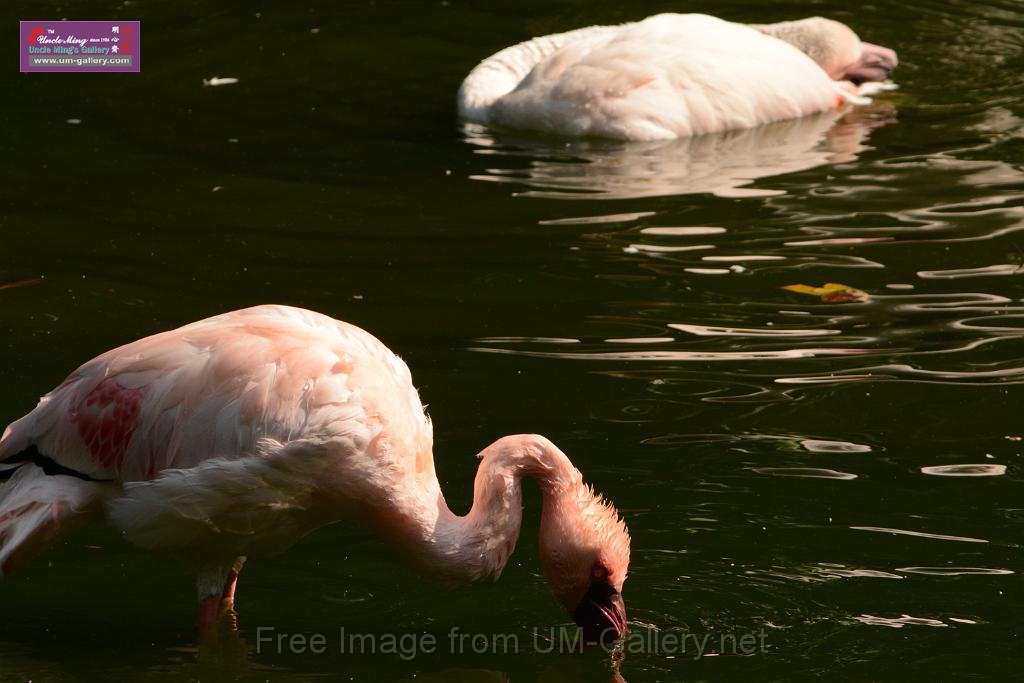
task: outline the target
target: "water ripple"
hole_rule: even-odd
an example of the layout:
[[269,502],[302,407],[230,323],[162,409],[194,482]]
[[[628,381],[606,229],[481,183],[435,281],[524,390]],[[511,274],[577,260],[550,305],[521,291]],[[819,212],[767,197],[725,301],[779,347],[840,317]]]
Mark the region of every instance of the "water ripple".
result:
[[796,377],[776,377],[775,382],[781,384],[815,384],[860,381],[879,381],[912,380],[925,383],[950,384],[971,384],[980,385],[992,383],[1009,384],[1018,384],[1024,382],[1024,367],[1014,367],[988,371],[946,371],[917,368],[903,364],[893,364],[836,371],[827,375],[808,375]]
[[872,449],[870,445],[840,441],[818,440],[812,439],[800,440],[800,445],[810,452],[819,453],[862,453],[871,452]]
[[706,235],[719,234],[727,232],[726,228],[719,227],[691,226],[683,226],[679,227],[648,227],[640,230],[640,234],[662,236],[685,236]]
[[867,625],[878,626],[883,626],[893,628],[901,628],[908,626],[948,627],[948,624],[938,619],[915,617],[905,614],[895,618],[888,618],[875,616],[867,614],[862,614],[853,618]]
[[929,279],[958,279],[972,277],[982,277],[1012,275],[1022,272],[1020,264],[999,264],[982,267],[954,269],[946,270],[918,271],[917,275],[922,278]]
[[879,570],[859,569],[847,569],[840,566],[836,566],[823,564],[812,569],[823,578],[877,578],[903,580],[906,577],[889,572]]
[[856,530],[877,532],[898,535],[903,535],[921,538],[974,543],[990,543],[986,539],[929,533],[909,530],[882,527],[862,526],[852,526],[848,528]]
[[857,479],[859,475],[825,468],[768,467],[752,468],[756,473],[774,476],[793,477],[826,479],[849,480]]
[[[903,381],[950,384],[1015,384],[1024,381],[1024,367],[1008,345],[1005,358],[990,357],[981,367],[966,366],[955,357],[980,352],[983,348],[1024,337],[1024,308],[1001,295],[974,292],[949,294],[921,293],[874,295],[867,304],[805,304],[800,308],[781,308],[766,302],[714,307],[690,307],[691,315],[709,320],[679,322],[671,319],[673,305],[659,305],[619,318],[604,316],[598,322],[610,331],[615,324],[643,326],[654,334],[606,335],[598,340],[533,337],[491,337],[478,339],[473,351],[581,361],[681,363],[711,361],[738,363],[787,360],[794,361],[830,357],[837,361],[828,372],[746,373],[749,379],[762,382],[762,391],[771,393],[770,385],[806,386],[861,381]],[[880,364],[840,364],[843,358],[855,359],[870,356],[884,356],[905,361]],[[741,316],[748,325],[714,324],[710,318]],[[626,351],[601,346],[625,343],[645,348]],[[828,345],[805,343],[803,339],[828,338]],[[656,333],[657,328],[685,335],[676,337]],[[545,340],[562,348],[541,349]],[[740,349],[732,340],[743,340]]]
[[468,351],[516,355],[540,358],[556,358],[576,360],[622,361],[720,361],[810,358],[824,356],[868,355],[869,350],[850,348],[810,348],[767,351],[706,352],[671,351],[599,352],[567,353],[528,351],[480,347],[468,347]]
[[655,215],[655,212],[645,211],[639,212],[588,216],[541,220],[537,222],[542,225],[588,225],[612,223],[620,223],[636,221],[642,218]]
[[940,476],[959,477],[977,477],[1000,476],[1006,474],[1006,466],[999,464],[958,464],[954,465],[932,466],[921,467],[920,471],[925,474]]
[[777,328],[735,328],[688,324],[670,323],[667,327],[701,336],[725,336],[748,337],[811,337],[841,334],[842,330],[834,329],[815,329],[799,328],[795,329]]
[[1005,569],[974,567],[966,567],[946,566],[940,567],[913,566],[897,568],[895,571],[906,573],[936,576],[964,576],[971,575],[998,576],[1015,574],[1012,570]]

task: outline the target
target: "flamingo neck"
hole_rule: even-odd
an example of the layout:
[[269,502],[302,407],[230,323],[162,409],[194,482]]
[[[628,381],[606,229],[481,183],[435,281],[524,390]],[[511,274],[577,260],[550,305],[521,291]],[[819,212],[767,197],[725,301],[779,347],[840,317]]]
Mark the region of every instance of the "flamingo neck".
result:
[[860,40],[850,28],[839,22],[819,17],[810,17],[805,19],[750,26],[762,33],[788,43],[804,53],[814,61],[835,80],[840,77],[842,68],[855,61],[860,52]]
[[619,30],[618,26],[591,26],[567,32],[539,37],[508,47],[489,57],[472,70],[461,85],[458,94],[458,108],[460,119],[475,123],[488,123],[489,110],[496,100],[514,90],[536,65],[568,43],[583,39],[595,38]]
[[582,477],[566,456],[546,438],[536,435],[516,435],[502,438],[483,451],[475,480],[473,506],[467,515],[459,516],[450,511],[442,496],[438,495],[436,520],[431,528],[424,530],[417,564],[426,571],[449,583],[464,583],[488,576],[499,577],[520,535],[522,512],[522,479],[527,476],[536,480],[544,497],[544,515],[557,508],[556,502],[562,497],[572,495],[576,487],[582,485]]

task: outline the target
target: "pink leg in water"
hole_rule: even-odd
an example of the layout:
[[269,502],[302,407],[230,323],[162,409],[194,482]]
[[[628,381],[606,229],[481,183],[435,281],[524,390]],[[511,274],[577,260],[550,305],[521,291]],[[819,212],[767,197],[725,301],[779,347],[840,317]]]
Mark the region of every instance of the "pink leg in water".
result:
[[200,601],[198,610],[197,625],[200,635],[205,639],[216,634],[216,628],[224,616],[230,616],[229,622],[231,630],[236,630],[237,625],[233,615],[234,598],[237,586],[238,572],[232,569],[228,574],[221,596],[210,596]]
[[212,596],[202,600],[199,604],[197,619],[197,626],[200,634],[203,636],[214,632],[220,613],[220,599],[216,596]]
[[238,578],[238,572],[234,570],[229,572],[221,598],[220,605],[222,610],[232,609],[233,607]]

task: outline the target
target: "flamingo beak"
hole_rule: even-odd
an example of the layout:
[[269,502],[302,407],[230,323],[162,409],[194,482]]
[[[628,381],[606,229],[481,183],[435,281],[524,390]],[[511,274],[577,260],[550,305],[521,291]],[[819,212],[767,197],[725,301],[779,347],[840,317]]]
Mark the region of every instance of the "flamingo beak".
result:
[[861,42],[862,51],[860,59],[848,68],[844,74],[844,78],[858,85],[868,81],[884,81],[898,64],[898,59],[895,51],[884,47],[865,42]]
[[606,645],[622,639],[626,630],[626,618],[624,602],[621,594],[605,582],[593,582],[590,589],[572,614],[573,619],[581,629],[583,641],[586,645]]

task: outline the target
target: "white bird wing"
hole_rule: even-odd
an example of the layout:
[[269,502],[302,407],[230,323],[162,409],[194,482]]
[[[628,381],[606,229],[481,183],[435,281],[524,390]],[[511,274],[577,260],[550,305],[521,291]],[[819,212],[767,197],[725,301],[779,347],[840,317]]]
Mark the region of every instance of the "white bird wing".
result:
[[791,45],[746,26],[699,14],[661,14],[621,28],[620,32],[595,34],[592,38],[569,43],[537,64],[516,89],[496,101],[490,120],[498,124],[562,134],[589,135],[637,140],[664,139],[744,128],[837,108],[840,94],[836,85],[812,59]]

